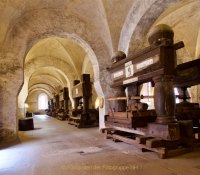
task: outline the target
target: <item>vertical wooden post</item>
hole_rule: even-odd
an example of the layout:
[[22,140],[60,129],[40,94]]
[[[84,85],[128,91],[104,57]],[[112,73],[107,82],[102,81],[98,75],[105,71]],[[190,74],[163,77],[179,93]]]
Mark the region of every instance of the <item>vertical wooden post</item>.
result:
[[63,91],[64,105],[64,112],[67,113],[69,112],[69,104],[68,103],[69,99],[69,95],[68,88],[66,87],[64,87]]
[[89,100],[91,96],[91,85],[90,78],[90,74],[82,74],[82,81],[83,85],[82,83],[83,89],[83,113],[87,113],[89,109]]
[[175,118],[174,114],[175,112],[175,98],[173,86],[173,76],[163,75],[152,78],[153,79],[155,84],[154,91],[154,103],[157,116],[156,122],[159,123],[172,123],[176,121]]
[[[79,99],[78,98],[74,98],[74,109],[78,109],[77,108],[79,104]],[[80,80],[74,80],[73,82],[73,86],[74,86],[80,83]]]

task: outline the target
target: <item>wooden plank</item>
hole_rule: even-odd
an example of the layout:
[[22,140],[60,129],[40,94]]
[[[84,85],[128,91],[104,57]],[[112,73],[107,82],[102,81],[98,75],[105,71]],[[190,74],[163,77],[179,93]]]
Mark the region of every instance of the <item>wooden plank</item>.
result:
[[106,127],[110,127],[115,128],[116,127],[123,128],[132,129],[132,124],[130,123],[131,124],[127,123],[118,123],[106,121],[105,122]]
[[152,151],[158,153],[160,158],[163,159],[170,157],[176,156],[182,154],[187,153],[185,152],[190,152],[191,150],[191,148],[178,147],[180,148],[170,150],[164,147],[161,147],[151,148],[147,146],[142,144],[138,144],[138,142],[136,140],[124,137],[119,135],[113,134],[112,137],[116,140],[120,140],[126,143],[137,146],[137,147],[142,149],[142,151]]
[[166,150],[166,152],[165,153],[160,155],[160,158],[164,159],[167,158],[177,156],[183,154],[184,154],[191,151],[191,149],[190,148],[186,148],[182,147],[183,148],[179,148],[171,150]]
[[108,112],[108,116],[107,114],[106,119],[113,118],[120,118],[128,120],[131,119],[132,115],[132,113],[130,112]]
[[105,133],[106,130],[113,130],[113,128],[101,128],[100,131],[101,133]]
[[79,116],[75,117],[71,116],[70,115],[70,119],[75,120],[80,120],[82,118]]
[[116,134],[114,134],[112,135],[113,139],[118,140],[120,140],[126,143],[134,145],[134,144],[138,144],[137,143],[134,139],[127,138]]
[[120,118],[122,119],[112,118],[107,118],[107,122],[113,123],[117,123],[124,124],[132,125],[132,120],[130,119],[124,119]]
[[105,99],[109,101],[122,100],[136,100],[148,98],[154,98],[154,96],[146,96],[140,95],[142,96],[137,96],[123,97],[113,97],[107,98]]
[[117,140],[120,140],[126,143],[137,146],[139,148],[144,148],[151,151],[156,152],[160,154],[164,154],[166,153],[166,149],[162,147],[153,148],[147,147],[148,146],[142,144],[138,144],[136,140],[124,137],[119,135],[114,134],[111,136]]
[[125,128],[121,127],[113,126],[114,129],[122,131],[136,134],[141,135],[146,135],[147,128],[141,128],[135,129],[131,128],[133,129]]

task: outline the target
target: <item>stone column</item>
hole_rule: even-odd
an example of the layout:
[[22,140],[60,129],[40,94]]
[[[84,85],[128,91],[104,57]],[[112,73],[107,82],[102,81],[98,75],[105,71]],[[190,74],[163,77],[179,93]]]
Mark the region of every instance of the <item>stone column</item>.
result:
[[22,82],[19,77],[14,76],[10,75],[10,77],[5,77],[5,79],[1,79],[0,82],[0,143],[4,141],[9,141],[14,140],[17,138],[18,124],[17,107],[17,103],[18,93],[21,87]]

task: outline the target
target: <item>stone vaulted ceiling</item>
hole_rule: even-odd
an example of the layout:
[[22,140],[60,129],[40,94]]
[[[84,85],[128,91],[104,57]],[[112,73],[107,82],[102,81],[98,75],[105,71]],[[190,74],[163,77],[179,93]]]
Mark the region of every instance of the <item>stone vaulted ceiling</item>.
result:
[[[110,63],[111,58],[117,50],[124,51],[127,55],[148,45],[147,38],[149,32],[156,24],[165,23],[172,27],[175,33],[175,41],[184,41],[186,47],[178,52],[178,63],[198,58],[200,55],[200,0],[194,0],[122,0],[39,0],[0,0],[0,30],[1,68],[0,73],[4,75],[1,79],[15,71],[15,80],[12,85],[17,83],[17,81],[23,81],[18,77],[22,77],[18,71],[24,69],[24,84],[22,90],[19,95],[19,103],[24,102],[29,94],[43,91],[47,93],[50,98],[64,86],[71,87],[74,79],[80,79],[82,73],[90,73],[94,82],[99,81],[105,94],[111,92],[106,89],[107,75],[104,70]],[[99,95],[98,87],[96,87]]]

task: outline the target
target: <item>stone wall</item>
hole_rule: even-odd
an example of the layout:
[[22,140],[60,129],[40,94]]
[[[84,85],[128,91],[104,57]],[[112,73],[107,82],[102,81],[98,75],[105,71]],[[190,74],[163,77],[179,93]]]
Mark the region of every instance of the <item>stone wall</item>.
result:
[[[84,56],[87,55],[91,63],[94,72],[94,88],[98,97],[104,98],[120,94],[121,91],[110,89],[110,76],[107,70],[111,63],[111,58],[116,50],[120,50],[129,53],[145,46],[146,37],[148,32],[151,27],[161,22],[169,22],[170,25],[174,26],[176,39],[182,40],[183,35],[186,48],[183,53],[189,55],[192,60],[194,55],[199,56],[200,45],[195,41],[199,35],[199,1],[189,1],[171,0],[167,1],[161,0],[153,0],[145,1],[137,0],[133,1],[129,0],[125,0],[123,4],[118,0],[101,1],[97,0],[91,0],[89,4],[85,0],[81,1],[61,0],[57,1],[51,0],[18,0],[16,1],[1,1],[0,4],[0,95],[0,140],[8,138],[16,138],[18,129],[17,127],[18,111],[23,112],[23,105],[27,96],[27,92],[39,90],[43,90],[49,95],[57,92],[60,87],[66,86],[71,88],[74,79],[80,79],[80,73],[82,73],[82,64]],[[107,104],[104,100],[104,106],[100,111],[100,128],[104,127],[104,116],[109,109]],[[22,98],[18,100],[19,93],[22,88],[24,82],[25,89]],[[37,110],[35,101],[30,101],[33,110]],[[199,86],[198,88],[193,96],[199,94]],[[44,44],[45,40],[49,40],[48,44]],[[19,109],[17,105],[20,100]],[[42,74],[41,78],[37,77]],[[59,83],[59,86],[54,86]],[[185,17],[183,21],[183,14]],[[42,79],[44,80],[42,85]]]

